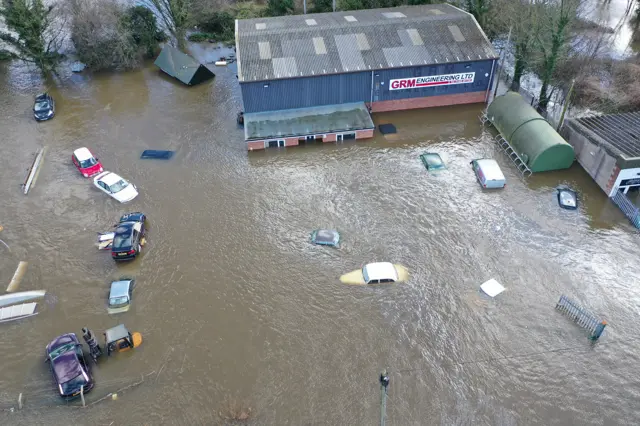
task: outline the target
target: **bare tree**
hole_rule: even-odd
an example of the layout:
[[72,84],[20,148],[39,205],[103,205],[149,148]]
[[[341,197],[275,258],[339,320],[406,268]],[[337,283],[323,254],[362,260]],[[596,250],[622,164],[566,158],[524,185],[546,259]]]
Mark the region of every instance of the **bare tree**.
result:
[[150,8],[161,18],[164,25],[174,38],[177,44],[177,47],[181,50],[185,50],[186,31],[189,24],[192,0],[144,0],[144,3]]

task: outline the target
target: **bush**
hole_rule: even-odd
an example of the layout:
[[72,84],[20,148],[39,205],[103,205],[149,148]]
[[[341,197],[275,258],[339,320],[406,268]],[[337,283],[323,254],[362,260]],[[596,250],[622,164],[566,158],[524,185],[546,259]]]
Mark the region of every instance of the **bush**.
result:
[[216,39],[216,35],[214,34],[201,32],[197,32],[191,34],[187,37],[189,41],[194,42],[205,42],[209,40]]
[[125,11],[115,0],[103,0],[99,1],[83,0],[70,0],[72,13],[71,32],[71,38],[80,61],[84,63],[93,70],[114,69],[129,69],[138,66],[141,58],[134,38],[127,21]]
[[123,18],[124,24],[130,31],[136,45],[146,57],[154,57],[158,49],[158,42],[166,40],[167,36],[163,32],[158,30],[155,16],[151,10],[142,6],[135,6],[127,9],[126,14]]
[[8,50],[0,49],[0,61],[8,60],[13,59],[14,55],[9,51]]

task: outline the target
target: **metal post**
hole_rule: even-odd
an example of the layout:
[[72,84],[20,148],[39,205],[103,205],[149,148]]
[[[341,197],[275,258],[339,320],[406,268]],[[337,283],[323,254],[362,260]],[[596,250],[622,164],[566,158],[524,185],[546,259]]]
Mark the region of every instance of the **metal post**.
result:
[[333,0],[333,12],[337,11],[336,10],[336,0]]
[[389,384],[389,378],[387,375],[386,369],[380,374],[381,394],[381,426],[385,426],[386,416],[386,406],[387,388]]
[[80,393],[83,407],[87,406],[86,405],[85,403],[84,392],[84,385],[81,386],[81,391]]
[[306,16],[307,12],[307,9],[306,0],[303,0],[303,10],[304,10],[303,12]]
[[23,406],[22,399],[22,393],[19,394],[18,402],[18,406],[19,410],[22,410]]
[[558,125],[556,130],[559,132],[562,126],[564,121],[564,117],[572,96],[574,88],[575,83],[575,79],[573,79],[571,85],[564,103]]
[[504,66],[504,62],[506,57],[505,47],[509,45],[510,43],[511,36],[512,32],[512,27],[510,27],[510,28],[507,41],[505,46],[501,49],[501,56],[503,51],[504,52],[504,56],[502,57],[500,66],[499,67],[498,77],[494,94],[493,98],[494,100],[497,95],[497,93],[501,78]]

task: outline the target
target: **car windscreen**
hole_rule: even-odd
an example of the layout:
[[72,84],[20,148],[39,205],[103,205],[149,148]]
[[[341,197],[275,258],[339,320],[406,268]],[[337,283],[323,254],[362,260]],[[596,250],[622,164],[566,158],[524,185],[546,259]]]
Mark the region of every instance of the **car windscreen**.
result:
[[110,190],[114,193],[120,192],[121,191],[129,185],[129,183],[121,179],[121,180],[115,183],[110,186]]
[[80,167],[83,168],[87,168],[95,165],[98,162],[94,159],[96,158],[91,157],[91,158],[84,160],[80,161]]
[[128,299],[125,295],[121,297],[117,297],[111,298],[110,299],[109,303],[111,307],[118,307],[126,305],[128,303]]
[[126,248],[131,247],[132,243],[132,232],[128,232],[130,233],[120,234],[116,234],[113,240],[112,244],[112,248],[117,249]]
[[61,387],[64,394],[66,395],[74,393],[80,391],[81,386],[88,384],[85,379],[83,374],[79,374],[79,375],[68,381],[60,384]]
[[49,109],[49,104],[47,101],[43,101],[41,102],[37,102],[34,107],[34,110],[37,111],[45,111]]

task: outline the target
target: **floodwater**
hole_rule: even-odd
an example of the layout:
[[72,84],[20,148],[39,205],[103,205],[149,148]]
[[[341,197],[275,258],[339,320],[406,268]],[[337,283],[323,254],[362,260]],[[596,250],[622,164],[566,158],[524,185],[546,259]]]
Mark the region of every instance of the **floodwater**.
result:
[[[0,377],[0,424],[9,425],[91,424],[96,425],[222,425],[232,408],[251,408],[249,425],[370,425],[380,422],[379,372],[389,369],[388,425],[631,425],[640,422],[640,389],[637,378],[640,277],[636,264],[638,235],[580,167],[522,180],[491,141],[492,133],[479,124],[480,105],[375,115],[376,123],[391,122],[399,128],[396,137],[248,153],[234,118],[242,105],[233,68],[217,68],[215,81],[188,88],[159,73],[153,66],[132,73],[64,76],[60,81],[44,84],[19,65],[0,67],[0,124],[3,154],[0,160],[1,238],[11,249],[0,246],[0,282],[8,284],[19,261],[30,262],[20,290],[45,288],[49,293],[37,317],[1,326],[2,359]],[[44,358],[44,346],[57,335],[89,327],[97,333],[120,323],[143,334],[144,343],[135,350],[101,359],[94,369],[97,385],[87,397],[88,404],[145,378],[144,382],[83,410],[59,400]],[[134,262],[118,265],[94,246],[96,233],[108,230],[121,214],[141,210],[149,216],[148,245]],[[69,160],[73,148],[88,146],[106,167],[135,182],[141,195],[127,206],[108,198],[77,173]],[[372,288],[343,286],[337,277],[372,261],[392,261],[409,267],[409,282]],[[553,309],[562,293],[576,299],[610,323],[599,343],[591,346],[585,332]],[[509,182],[503,191],[483,192],[475,181],[468,162],[479,155],[497,158]],[[105,304],[111,279],[133,275],[138,281],[131,312],[109,317]],[[57,116],[51,122],[37,123],[31,118],[32,95],[46,87],[57,99]],[[309,232],[322,226],[340,230],[343,242],[339,250],[309,245]],[[562,182],[580,191],[581,207],[576,213],[558,208],[553,188]],[[35,187],[25,197],[20,190],[36,150],[49,147]],[[439,151],[449,170],[429,175],[417,156],[426,151]],[[478,292],[480,283],[496,277],[508,290],[492,300]],[[138,159],[143,149],[173,149],[177,154],[170,161]],[[17,412],[18,394],[23,393],[24,409]]]

